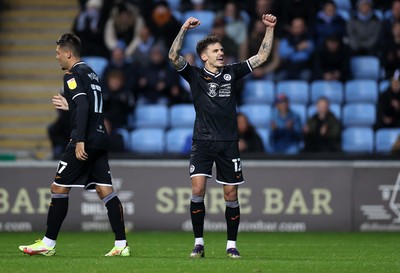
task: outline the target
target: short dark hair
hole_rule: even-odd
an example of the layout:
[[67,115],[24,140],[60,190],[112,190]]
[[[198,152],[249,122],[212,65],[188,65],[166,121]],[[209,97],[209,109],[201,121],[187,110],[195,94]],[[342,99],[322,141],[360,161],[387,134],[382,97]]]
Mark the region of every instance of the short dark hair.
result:
[[61,47],[67,47],[72,51],[75,56],[80,57],[81,49],[81,42],[79,38],[79,37],[74,34],[69,33],[63,34],[55,43]]
[[221,43],[221,37],[220,37],[217,35],[208,35],[197,43],[196,47],[196,51],[199,57],[201,58],[201,55],[206,48],[210,45],[218,43]]

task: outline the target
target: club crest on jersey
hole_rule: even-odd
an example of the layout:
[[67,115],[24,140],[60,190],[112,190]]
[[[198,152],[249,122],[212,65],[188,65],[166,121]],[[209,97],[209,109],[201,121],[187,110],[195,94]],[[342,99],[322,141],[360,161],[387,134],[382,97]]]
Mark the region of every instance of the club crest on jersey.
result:
[[195,169],[195,166],[194,165],[190,165],[190,173],[193,173]]
[[208,83],[208,89],[209,89],[207,93],[210,97],[215,97],[217,94],[218,84],[214,83]]
[[77,86],[77,84],[75,78],[72,78],[67,81],[67,86],[68,84],[69,89],[74,90]]
[[232,77],[231,76],[230,74],[224,74],[223,76],[224,80],[229,81],[230,81]]

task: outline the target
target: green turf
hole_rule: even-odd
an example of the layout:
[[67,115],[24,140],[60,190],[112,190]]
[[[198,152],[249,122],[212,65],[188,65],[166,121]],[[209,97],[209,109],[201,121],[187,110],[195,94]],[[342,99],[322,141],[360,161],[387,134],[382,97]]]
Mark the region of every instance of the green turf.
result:
[[59,237],[56,256],[51,257],[35,256],[29,256],[21,253],[18,249],[19,244],[30,243],[43,236],[38,233],[0,233],[0,273],[17,272],[50,272],[54,273],[65,272],[87,272],[91,273],[104,272],[114,273],[119,272],[185,272],[189,273],[206,272],[214,273],[223,272],[269,272],[320,273],[324,272],[341,273],[363,272],[362,273],[400,272],[400,261],[399,257],[400,243],[400,234],[396,233],[240,233],[238,245],[242,255],[242,259],[230,259],[225,256],[225,233],[206,233],[206,257],[202,259],[189,259],[188,255],[192,247],[193,241],[191,233],[177,232],[140,232],[127,234],[132,252],[132,257],[102,257],[113,247],[113,238],[111,233],[70,233],[62,232]]

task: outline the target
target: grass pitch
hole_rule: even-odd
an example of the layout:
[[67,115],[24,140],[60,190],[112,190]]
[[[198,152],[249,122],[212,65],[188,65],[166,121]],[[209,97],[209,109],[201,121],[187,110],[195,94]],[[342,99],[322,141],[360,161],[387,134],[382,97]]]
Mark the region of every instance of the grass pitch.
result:
[[24,254],[18,250],[18,245],[31,243],[44,235],[40,233],[0,233],[0,273],[25,272],[56,273],[71,272],[75,273],[126,272],[146,273],[151,272],[176,273],[185,272],[189,273],[206,272],[215,273],[224,272],[235,273],[269,272],[318,273],[328,272],[337,273],[344,272],[348,273],[359,272],[365,273],[400,272],[400,261],[399,257],[400,243],[400,233],[243,233],[239,234],[238,248],[242,255],[242,259],[230,259],[226,257],[225,252],[226,237],[224,233],[205,233],[206,246],[204,259],[189,259],[188,256],[193,246],[192,234],[185,232],[137,232],[128,234],[128,240],[131,247],[132,257],[103,257],[113,246],[113,233],[72,233],[62,232],[59,237],[57,247],[57,253],[54,257],[30,256]]

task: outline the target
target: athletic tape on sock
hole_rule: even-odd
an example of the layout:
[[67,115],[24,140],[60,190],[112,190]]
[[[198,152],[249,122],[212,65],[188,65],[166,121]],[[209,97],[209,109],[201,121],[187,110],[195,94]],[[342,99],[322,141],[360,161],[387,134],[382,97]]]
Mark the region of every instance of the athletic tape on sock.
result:
[[67,198],[70,196],[67,194],[51,194],[51,198],[57,198],[55,199],[60,198]]
[[116,192],[113,192],[103,198],[102,201],[103,199],[104,204],[108,204],[106,203],[108,202],[113,198],[117,196]]
[[199,203],[204,202],[204,196],[198,196],[192,195],[191,200],[191,201],[195,203]]
[[225,202],[227,207],[234,208],[235,208],[239,207],[239,203],[238,200],[234,200],[236,201],[227,201]]

